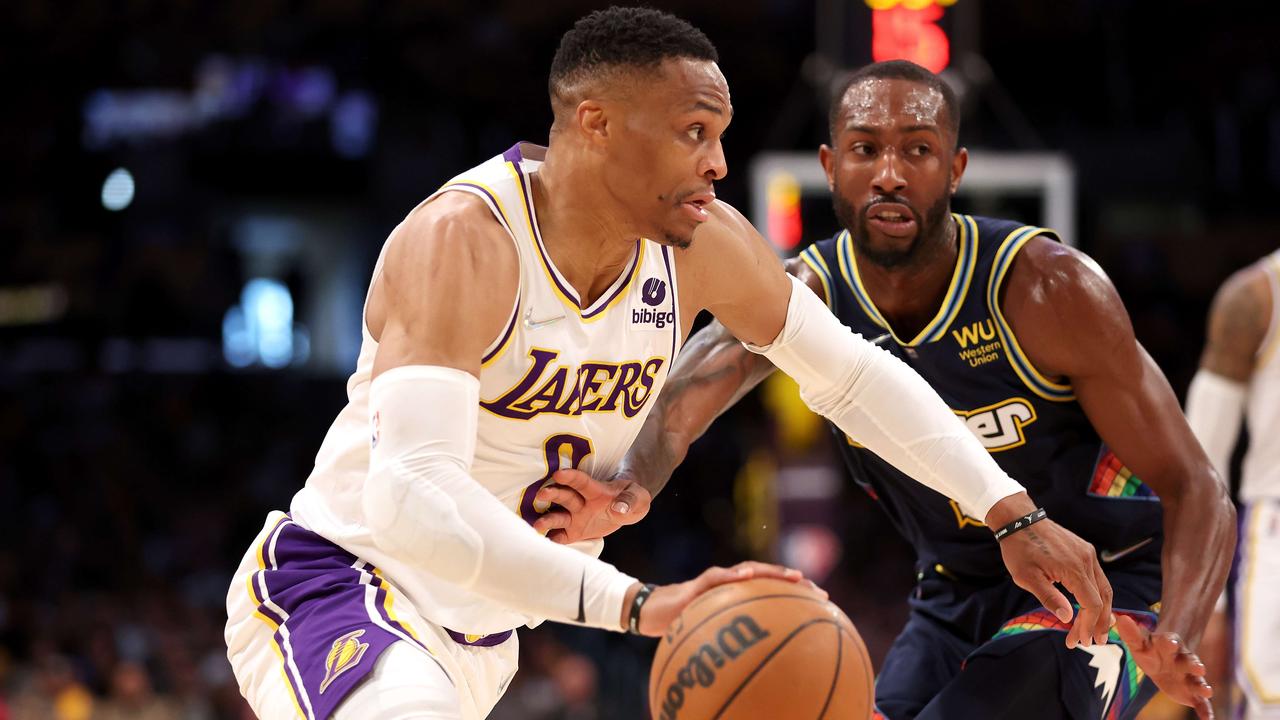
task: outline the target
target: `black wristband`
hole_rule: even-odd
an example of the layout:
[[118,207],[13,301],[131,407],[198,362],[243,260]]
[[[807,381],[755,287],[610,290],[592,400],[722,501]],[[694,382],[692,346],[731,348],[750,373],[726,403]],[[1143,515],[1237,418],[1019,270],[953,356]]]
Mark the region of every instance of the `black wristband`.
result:
[[641,610],[647,600],[656,587],[654,584],[644,584],[638,591],[632,601],[628,617],[628,633],[639,635],[639,626]]
[[1038,508],[1031,513],[1018,518],[1001,528],[995,531],[995,539],[998,541],[1003,539],[1009,535],[1024,529],[1041,520],[1047,518],[1047,512],[1042,508]]

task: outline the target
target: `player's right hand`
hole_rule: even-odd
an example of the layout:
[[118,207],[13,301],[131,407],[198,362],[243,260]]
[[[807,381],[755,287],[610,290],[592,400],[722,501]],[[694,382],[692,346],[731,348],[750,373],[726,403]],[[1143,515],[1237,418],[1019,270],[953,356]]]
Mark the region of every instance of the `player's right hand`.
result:
[[[1025,529],[1007,536],[999,542],[1002,556],[1014,582],[1037,597],[1045,608],[1054,613],[1061,622],[1072,624],[1065,641],[1068,648],[1104,644],[1108,641],[1111,619],[1112,589],[1099,564],[1094,546],[1050,519],[1045,519]],[[1079,612],[1072,623],[1072,607],[1065,596],[1054,586],[1059,582],[1073,595],[1079,606]]]
[[[746,561],[729,568],[712,567],[690,581],[656,587],[641,609],[639,623],[639,634],[654,637],[661,636],[671,624],[691,602],[704,593],[720,585],[757,578],[773,578],[806,584],[825,598],[827,593],[805,578],[799,570],[753,561]],[[628,627],[631,604],[639,585],[628,592],[623,607],[622,628]]]

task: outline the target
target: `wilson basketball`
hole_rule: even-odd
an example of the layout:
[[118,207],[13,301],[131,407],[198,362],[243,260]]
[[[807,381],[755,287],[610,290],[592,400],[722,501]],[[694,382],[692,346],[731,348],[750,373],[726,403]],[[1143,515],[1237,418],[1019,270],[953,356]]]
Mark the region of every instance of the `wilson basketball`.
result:
[[649,698],[653,720],[752,720],[762,718],[774,720],[863,720],[870,717],[873,697],[873,671],[862,639],[844,612],[803,585],[773,579],[757,579],[726,584],[708,592],[689,605],[660,641],[651,667]]

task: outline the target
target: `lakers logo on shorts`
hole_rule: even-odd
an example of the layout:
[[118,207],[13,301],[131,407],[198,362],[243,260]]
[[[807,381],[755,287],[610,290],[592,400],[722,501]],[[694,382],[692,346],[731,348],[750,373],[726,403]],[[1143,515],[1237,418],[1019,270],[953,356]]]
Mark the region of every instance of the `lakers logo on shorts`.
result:
[[343,635],[335,640],[325,662],[326,673],[318,691],[323,694],[327,688],[338,676],[359,664],[369,645],[358,640],[366,630],[361,629]]

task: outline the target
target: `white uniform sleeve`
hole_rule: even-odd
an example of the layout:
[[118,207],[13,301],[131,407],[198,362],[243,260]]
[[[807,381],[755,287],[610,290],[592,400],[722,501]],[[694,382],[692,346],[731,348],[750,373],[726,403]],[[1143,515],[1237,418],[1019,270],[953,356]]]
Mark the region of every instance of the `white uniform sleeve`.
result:
[[1206,452],[1215,469],[1224,480],[1228,478],[1230,456],[1238,438],[1241,427],[1246,396],[1246,385],[1201,368],[1196,374],[1188,390],[1186,409],[1188,424]]
[[415,567],[528,615],[619,631],[624,596],[635,580],[606,563],[542,537],[469,475],[475,451],[479,403],[479,381],[467,372],[438,366],[402,366],[386,371],[372,381],[369,400],[376,430],[362,502],[365,520],[378,547],[412,563]]
[[888,352],[872,344],[845,327],[807,286],[792,276],[792,289],[785,325],[777,338],[768,347],[745,346],[750,350],[762,354],[798,382],[803,400],[816,412],[828,418],[850,436],[913,479],[957,501],[966,514],[983,519],[993,505],[1001,499],[1025,490],[999,467],[963,423],[920,376]]

